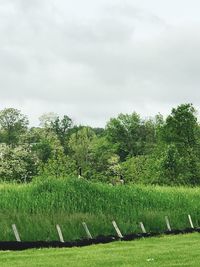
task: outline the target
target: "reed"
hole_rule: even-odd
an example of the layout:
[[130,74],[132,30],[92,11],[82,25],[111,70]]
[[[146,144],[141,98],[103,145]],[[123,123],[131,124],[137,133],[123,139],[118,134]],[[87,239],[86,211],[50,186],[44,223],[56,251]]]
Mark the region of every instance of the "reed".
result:
[[65,241],[87,237],[82,226],[82,221],[86,222],[93,236],[115,234],[111,221],[115,220],[123,234],[133,232],[141,232],[139,221],[143,222],[147,231],[161,231],[166,230],[164,217],[168,215],[172,228],[180,229],[189,227],[189,223],[187,215],[191,214],[195,226],[200,225],[200,188],[176,187],[167,187],[136,185],[122,186],[113,186],[97,183],[92,183],[85,180],[73,178],[65,178],[61,179],[47,178],[46,181],[39,179],[29,184],[20,185],[16,184],[0,184],[0,240],[5,241],[14,240],[14,236],[11,228],[12,223],[16,224],[23,241],[46,240],[58,240],[57,232],[55,227],[57,223],[61,226]]

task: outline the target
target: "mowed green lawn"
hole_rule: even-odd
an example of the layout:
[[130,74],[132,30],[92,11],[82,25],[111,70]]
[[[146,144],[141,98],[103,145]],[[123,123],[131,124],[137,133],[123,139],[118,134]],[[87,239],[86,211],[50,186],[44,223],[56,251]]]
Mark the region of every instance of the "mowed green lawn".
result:
[[74,267],[89,266],[93,267],[104,266],[114,266],[112,267],[121,266],[160,266],[200,266],[200,234],[196,233],[194,234],[171,236],[166,236],[139,240],[128,242],[116,242],[104,245],[96,245],[80,248],[58,249],[48,249],[30,250],[18,252],[14,252],[8,251],[4,252],[0,252],[0,267],[18,267],[49,266],[68,267],[66,266]]

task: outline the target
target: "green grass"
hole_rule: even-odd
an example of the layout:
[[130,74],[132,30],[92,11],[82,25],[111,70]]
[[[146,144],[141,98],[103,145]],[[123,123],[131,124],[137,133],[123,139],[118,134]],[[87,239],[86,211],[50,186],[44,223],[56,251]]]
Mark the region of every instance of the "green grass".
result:
[[169,216],[172,228],[177,228],[181,229],[190,226],[186,215],[191,214],[195,226],[200,225],[200,188],[168,187],[146,186],[113,186],[102,184],[94,184],[83,180],[73,179],[49,179],[43,182],[40,181],[24,185],[8,184],[0,184],[0,240],[15,240],[11,228],[11,223],[16,223],[22,240],[26,241],[43,240],[58,240],[58,238],[55,226],[57,223],[61,226],[65,240],[71,240],[85,237],[85,232],[80,222],[86,221],[93,236],[102,235],[115,234],[111,221],[115,219],[123,234],[141,231],[137,223],[142,221],[148,231],[162,231],[166,229],[164,218],[165,214]]
[[113,267],[131,267],[135,266],[140,267],[150,266],[154,267],[175,266],[199,266],[200,260],[199,246],[200,242],[200,235],[196,233],[197,234],[193,234],[174,236],[166,236],[158,238],[152,238],[128,242],[116,242],[104,245],[98,245],[80,248],[60,249],[51,249],[31,250],[19,252],[0,252],[0,267],[40,267],[44,266],[53,267],[67,267],[65,266],[74,267]]

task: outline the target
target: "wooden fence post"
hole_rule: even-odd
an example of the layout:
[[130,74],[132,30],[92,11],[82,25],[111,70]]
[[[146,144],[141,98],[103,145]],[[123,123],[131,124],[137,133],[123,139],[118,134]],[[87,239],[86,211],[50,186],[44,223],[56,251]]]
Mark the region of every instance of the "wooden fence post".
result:
[[171,231],[171,227],[169,221],[168,216],[165,216],[165,219],[168,231]]
[[57,231],[59,236],[60,242],[64,243],[64,240],[60,226],[57,224],[56,227]]
[[12,224],[12,228],[17,242],[21,242],[21,241],[17,228],[15,224]]
[[143,222],[141,222],[139,223],[143,233],[146,234],[146,230],[144,226]]
[[84,228],[88,238],[91,239],[92,239],[92,236],[88,228],[86,223],[84,222],[82,222],[82,224]]
[[123,236],[120,230],[115,221],[112,221],[112,223],[116,231],[119,238],[123,238]]
[[189,214],[188,217],[191,227],[192,228],[194,229],[194,227],[191,216]]

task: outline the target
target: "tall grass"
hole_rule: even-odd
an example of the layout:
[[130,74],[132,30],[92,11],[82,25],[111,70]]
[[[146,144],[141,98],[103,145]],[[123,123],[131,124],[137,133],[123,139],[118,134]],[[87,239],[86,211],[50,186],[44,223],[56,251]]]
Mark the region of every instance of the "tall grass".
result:
[[42,180],[25,185],[7,184],[0,184],[0,240],[14,240],[11,224],[16,223],[20,233],[22,240],[58,240],[58,238],[55,226],[57,223],[61,226],[65,240],[69,240],[86,237],[81,222],[86,221],[93,236],[102,235],[115,234],[114,230],[111,223],[113,219],[117,221],[122,233],[139,232],[138,222],[142,220],[148,231],[162,231],[166,229],[164,218],[165,214],[169,216],[172,228],[184,228],[190,226],[186,215],[191,214],[195,226],[200,225],[200,188],[169,187],[147,186],[113,186],[102,184],[95,184],[84,180],[72,179],[50,179]]

